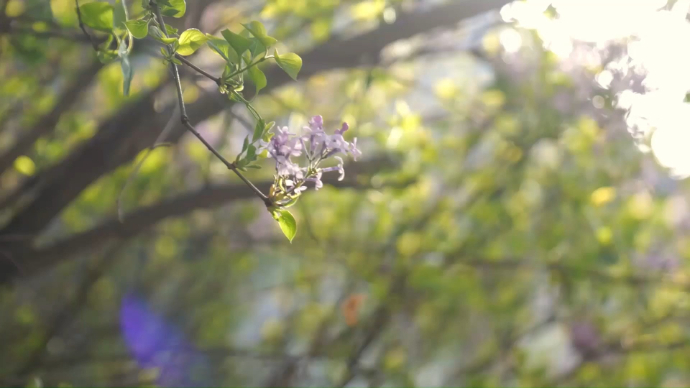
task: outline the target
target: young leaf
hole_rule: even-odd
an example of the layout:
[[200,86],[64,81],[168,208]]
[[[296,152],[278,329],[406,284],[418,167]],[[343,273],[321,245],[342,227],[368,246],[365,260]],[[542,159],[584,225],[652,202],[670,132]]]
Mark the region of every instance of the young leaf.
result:
[[169,36],[176,35],[178,31],[179,30],[175,28],[170,26],[171,25],[166,24],[166,31]]
[[177,18],[184,16],[186,9],[186,5],[185,0],[155,0],[160,7],[161,13],[165,16],[169,16]]
[[225,39],[240,57],[245,51],[249,49],[251,42],[250,40],[227,29],[221,31],[221,33]]
[[98,30],[108,32],[112,31],[113,27],[113,7],[109,4],[105,2],[94,2],[90,3],[84,4],[79,7],[82,22],[89,27]]
[[218,53],[222,57],[224,58],[227,63],[239,63],[239,58],[228,42],[224,40],[216,38],[212,36],[206,35],[209,39],[207,43],[211,49]]
[[273,216],[278,222],[282,232],[287,237],[290,242],[294,239],[297,230],[297,226],[296,221],[294,217],[289,211],[282,209],[277,209],[273,211]]
[[[250,54],[249,59],[258,57],[260,55],[264,54],[266,51],[266,47],[256,38],[251,38],[250,43],[251,41],[250,48]],[[246,61],[251,63],[251,60]]]
[[120,44],[118,52],[118,56],[120,56],[121,60],[121,67],[123,75],[123,92],[124,96],[128,96],[130,91],[130,86],[133,76],[133,71],[130,63],[128,57],[128,47],[123,38]]
[[296,54],[290,53],[279,55],[276,49],[274,52],[275,59],[278,65],[282,69],[295,81],[299,72],[302,66],[302,59]]
[[253,66],[248,69],[249,76],[252,81],[255,85],[256,89],[256,96],[267,84],[267,80],[265,75],[262,70],[260,70],[257,66]]
[[208,39],[205,34],[197,29],[188,29],[182,33],[179,39],[179,48],[177,49],[177,53],[184,56],[187,56],[192,54],[205,43]]
[[248,24],[243,24],[243,25],[252,35],[256,37],[263,36],[267,36],[267,31],[262,23],[258,21],[252,21]]
[[275,44],[277,41],[276,39],[268,35],[266,30],[262,23],[257,21],[253,21],[248,24],[242,25],[267,48]]
[[148,22],[143,20],[130,20],[125,22],[126,27],[133,36],[138,39],[144,39],[148,34]]
[[103,51],[99,50],[97,53],[97,57],[101,63],[106,64],[110,63],[111,62],[118,57],[117,52],[113,50],[107,50]]
[[113,29],[124,29],[123,23],[127,21],[127,16],[125,8],[126,6],[123,0],[116,0],[113,9]]
[[149,34],[157,40],[165,44],[172,44],[178,40],[175,38],[166,38],[156,26],[151,26],[149,29]]
[[250,144],[247,149],[247,154],[245,159],[249,162],[256,160],[256,148],[254,145]]
[[261,118],[256,124],[253,134],[252,141],[252,143],[258,140],[263,135],[265,127],[266,127],[265,121]]
[[130,63],[127,55],[121,57],[121,65],[123,76],[123,92],[124,96],[129,96],[130,90],[130,86],[133,76],[133,70]]
[[245,137],[242,148],[242,152],[244,152],[247,148],[249,144],[249,138],[247,137]]

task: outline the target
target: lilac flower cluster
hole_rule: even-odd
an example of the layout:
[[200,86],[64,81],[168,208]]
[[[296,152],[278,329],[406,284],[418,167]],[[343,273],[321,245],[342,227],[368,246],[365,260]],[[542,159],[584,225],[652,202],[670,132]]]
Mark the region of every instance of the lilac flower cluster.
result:
[[[304,128],[305,133],[301,136],[290,132],[288,127],[277,128],[274,135],[269,142],[261,142],[259,151],[267,150],[270,157],[276,161],[276,170],[278,177],[285,185],[286,192],[297,194],[306,189],[305,182],[313,182],[316,190],[324,186],[321,180],[323,172],[339,171],[339,180],[344,179],[343,159],[336,154],[349,154],[355,159],[362,154],[357,148],[357,138],[353,139],[352,143],[346,141],[342,135],[349,129],[348,123],[343,123],[340,129],[336,130],[333,135],[328,135],[323,128],[323,118],[315,115]],[[319,164],[332,157],[338,161],[338,166],[321,168]],[[293,161],[291,157],[300,157],[303,153],[306,157],[306,166],[301,166]]]

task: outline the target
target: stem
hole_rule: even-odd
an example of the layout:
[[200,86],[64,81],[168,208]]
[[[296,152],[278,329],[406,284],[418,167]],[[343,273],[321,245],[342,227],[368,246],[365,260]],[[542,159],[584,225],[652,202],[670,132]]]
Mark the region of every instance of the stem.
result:
[[272,58],[272,56],[265,56],[255,62],[251,63],[243,68],[242,68],[231,74],[226,78],[231,78],[261,63],[268,59]]
[[244,103],[247,108],[257,121],[261,119],[261,117],[259,114],[255,109],[250,103],[250,102],[245,99],[241,94],[234,90],[232,90],[232,92],[238,99]]
[[220,86],[222,82],[220,78],[215,77],[192,63],[184,57],[176,53],[174,57],[182,62],[182,63],[196,71],[202,75],[210,79],[215,82],[218,86]]
[[[181,123],[203,143],[226,167],[232,171],[246,184],[255,192],[257,196],[263,200],[267,207],[273,205],[265,194],[264,194],[246,178],[241,173],[237,168],[235,164],[228,161],[210,144],[201,136],[190,122],[186,112],[183,96],[182,88],[178,69],[176,64],[172,62],[170,64],[176,86],[179,108],[180,106]],[[150,0],[149,4],[153,10],[156,17],[157,21],[161,28],[161,33],[167,38],[168,36],[165,23],[160,10],[155,0]],[[169,55],[174,55],[173,51],[169,46],[167,47]]]

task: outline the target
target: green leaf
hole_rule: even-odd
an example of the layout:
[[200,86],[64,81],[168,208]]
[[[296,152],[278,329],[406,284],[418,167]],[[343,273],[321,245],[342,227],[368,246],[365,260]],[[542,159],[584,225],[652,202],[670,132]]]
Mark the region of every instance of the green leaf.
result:
[[141,39],[145,38],[148,34],[148,22],[143,20],[130,20],[125,22],[125,25],[134,38]]
[[275,59],[278,65],[282,69],[295,81],[302,66],[302,59],[296,54],[290,53],[279,55],[276,49],[274,52]]
[[121,0],[116,0],[115,4],[113,8],[113,29],[124,29],[123,23],[127,21],[127,17],[125,7],[125,3]]
[[253,66],[248,69],[249,76],[252,81],[255,85],[256,89],[256,96],[267,84],[267,80],[265,75],[262,70],[260,70],[257,66]]
[[278,221],[280,228],[283,233],[291,243],[294,238],[297,230],[297,226],[296,221],[294,217],[289,211],[282,209],[276,209],[272,211],[273,218]]
[[243,143],[242,152],[244,152],[246,150],[249,144],[249,138],[247,137],[246,136]]
[[130,90],[130,86],[133,76],[133,71],[129,61],[128,56],[123,56],[121,60],[121,64],[123,76],[123,92],[124,96],[129,96]]
[[249,162],[252,161],[256,160],[256,148],[254,145],[250,144],[247,148],[247,155],[245,159]]
[[166,24],[166,31],[169,36],[174,35],[176,35],[178,31],[179,30],[175,28],[170,26],[171,25]]
[[263,135],[265,127],[266,127],[265,121],[262,119],[256,123],[255,128],[253,133],[252,142],[254,142],[258,140]]
[[177,18],[181,18],[185,14],[186,10],[186,4],[185,0],[156,0],[160,8],[161,12],[164,16],[169,16]]
[[150,35],[159,41],[165,44],[172,44],[178,40],[175,38],[166,38],[156,26],[150,26],[149,31]]
[[181,55],[186,56],[193,54],[196,50],[206,43],[208,39],[205,34],[197,29],[188,29],[182,33],[179,39],[179,47],[176,52]]
[[106,64],[110,63],[118,57],[117,52],[113,50],[107,50],[103,51],[98,51],[97,53],[97,57],[101,63]]
[[250,40],[227,29],[221,31],[221,33],[225,39],[240,57],[244,52],[250,48],[251,42]]
[[130,91],[130,87],[133,76],[133,70],[128,58],[127,52],[128,48],[126,44],[124,38],[121,42],[118,53],[121,59],[121,67],[123,75],[123,92],[124,96],[129,96]]
[[113,8],[110,4],[103,2],[94,2],[90,3],[84,4],[79,7],[82,21],[87,26],[97,30],[108,32],[112,31],[113,27]]
[[[239,58],[228,42],[222,39],[216,38],[211,36],[207,43],[209,47],[217,53],[224,58],[227,63],[239,63]],[[209,37],[209,35],[206,36]]]
[[278,40],[268,35],[266,30],[262,23],[257,21],[253,21],[248,24],[243,24],[244,27],[267,48],[274,45]]

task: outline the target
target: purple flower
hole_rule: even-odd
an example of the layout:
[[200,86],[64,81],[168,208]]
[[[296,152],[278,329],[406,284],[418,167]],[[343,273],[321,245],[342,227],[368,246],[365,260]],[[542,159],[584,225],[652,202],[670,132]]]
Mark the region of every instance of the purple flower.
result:
[[306,181],[313,182],[315,183],[315,190],[318,190],[323,187],[323,182],[321,181],[322,173],[325,169],[321,170],[318,170],[315,175],[312,176],[306,179]]
[[334,171],[338,171],[340,175],[338,180],[341,181],[344,179],[345,172],[344,171],[343,162],[344,164],[343,159],[337,156],[333,157],[339,161],[339,162],[337,166],[333,167],[329,167],[321,169],[321,171],[326,172]]
[[[316,190],[323,188],[322,176],[324,172],[339,171],[339,180],[344,179],[344,163],[342,158],[336,155],[340,153],[352,155],[355,160],[361,153],[357,148],[357,138],[351,143],[345,140],[343,134],[349,130],[349,125],[345,122],[331,135],[326,134],[323,128],[324,122],[322,116],[317,115],[310,119],[307,126],[303,127],[303,135],[299,136],[290,132],[287,127],[278,127],[274,130],[275,134],[268,143],[262,141],[259,150],[268,150],[269,155],[276,161],[276,172],[280,180],[285,183],[285,189],[280,198],[292,197],[302,191],[306,190],[305,182],[313,182]],[[322,168],[320,166],[322,162],[333,156],[338,162],[337,166]],[[300,157],[304,153],[306,157],[306,165],[302,166],[292,161],[290,157]]]
[[361,152],[358,148],[357,150],[357,138],[354,138],[351,144],[350,145],[350,150],[349,148],[350,154],[354,157],[352,158],[356,161],[358,156],[361,156],[362,153]]

